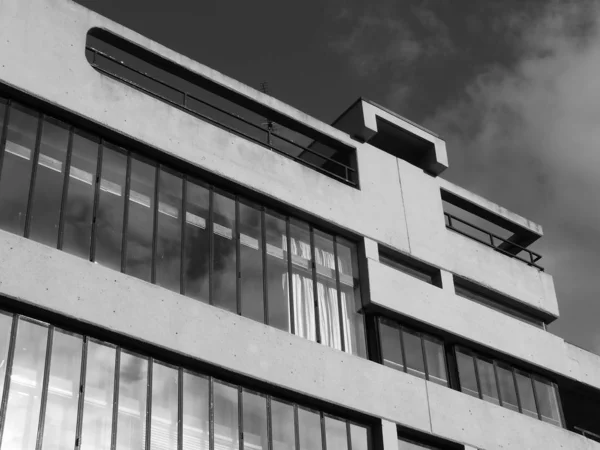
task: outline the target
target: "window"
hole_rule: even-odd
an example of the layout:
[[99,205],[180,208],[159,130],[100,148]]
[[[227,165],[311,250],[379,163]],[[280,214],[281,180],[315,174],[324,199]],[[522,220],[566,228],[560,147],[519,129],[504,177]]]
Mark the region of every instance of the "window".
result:
[[[530,314],[524,313],[513,307],[503,303],[511,300],[504,298],[500,299],[498,294],[488,291],[481,287],[474,288],[471,283],[454,276],[455,284],[455,291],[456,295],[463,297],[483,305],[521,321],[545,330],[545,324],[543,320],[534,317]],[[497,301],[494,297],[498,298]]]
[[235,385],[145,356],[133,353],[121,347],[69,332],[27,317],[0,312],[0,356],[3,362],[0,369],[0,388],[7,387],[0,395],[4,409],[0,410],[0,443],[3,448],[32,448],[40,437],[39,448],[58,449],[74,448],[89,449],[109,449],[156,448],[172,450],[222,449],[275,450],[314,450],[324,448],[350,450],[370,450],[369,430],[366,426]]
[[390,320],[383,318],[379,318],[378,322],[381,353],[381,362],[385,365],[444,386],[448,385],[444,346],[442,341],[425,334],[413,331]]
[[422,449],[431,450],[438,450],[438,447],[431,446],[407,439],[403,438],[398,438],[398,450],[424,450]]
[[60,249],[190,297],[346,352],[366,357],[365,333],[360,292],[356,244],[250,201],[87,133],[14,102],[0,99],[0,133],[5,144],[0,150],[0,228]]
[[557,386],[548,380],[498,361],[482,357],[462,348],[456,348],[456,355],[461,391],[484,400],[547,422],[558,426],[562,426]]
[[406,256],[391,251],[379,245],[379,261],[383,264],[407,274],[413,277],[441,288],[440,270],[421,262],[407,258]]

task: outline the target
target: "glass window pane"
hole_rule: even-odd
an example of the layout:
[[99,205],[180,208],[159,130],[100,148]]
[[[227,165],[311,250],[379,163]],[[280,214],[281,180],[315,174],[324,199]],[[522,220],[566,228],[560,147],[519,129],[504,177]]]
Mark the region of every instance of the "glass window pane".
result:
[[479,390],[478,390],[473,357],[458,350],[456,352],[461,391],[468,394],[479,398]]
[[154,230],[154,215],[155,193],[156,167],[132,157],[131,162],[131,175],[127,224],[126,273],[146,281],[151,281],[153,236]]
[[300,450],[322,450],[321,422],[320,415],[311,411],[300,408],[298,408],[298,424],[299,430]]
[[152,406],[150,446],[152,450],[177,450],[178,416],[178,373],[176,369],[154,362],[152,372]]
[[268,448],[267,427],[267,419],[266,398],[246,391],[243,391],[243,427],[244,449],[253,450],[265,450]]
[[6,369],[12,325],[12,315],[6,314],[0,311],[0,399],[2,398]]
[[213,273],[214,277],[213,286],[213,303],[214,305],[233,312],[237,312],[236,286],[236,242],[234,238],[235,234],[235,200],[220,194],[214,193],[214,200],[213,213],[214,221],[213,225],[214,247]]
[[111,347],[92,341],[88,341],[84,405],[82,428],[81,450],[109,450],[111,442],[112,414],[113,408],[115,360],[115,349]]
[[403,439],[398,439],[398,450],[415,450],[432,449],[432,447],[416,443],[415,442]]
[[326,441],[327,450],[348,450],[348,441],[347,436],[346,423],[342,421],[330,418],[331,417],[325,417],[325,421]]
[[383,362],[384,365],[403,371],[404,369],[400,337],[400,330],[394,323],[383,318],[379,318],[379,325],[380,339]]
[[288,287],[288,267],[286,223],[285,221],[270,214],[265,213],[267,264],[268,314],[268,324],[284,331],[290,331],[290,319]]
[[541,417],[542,415],[542,420],[554,424],[558,426],[562,426],[556,389],[552,383],[535,378],[534,381]]
[[55,330],[53,337],[50,373],[49,377],[47,403],[46,407],[43,442],[42,449],[47,450],[60,450],[72,447],[75,440],[80,381],[81,363],[83,341],[82,337],[63,332],[59,330]]
[[428,378],[429,380],[442,385],[447,386],[448,382],[447,377],[444,350],[443,344],[425,336],[423,338],[427,364]]
[[362,311],[362,303],[360,293],[360,284],[358,273],[358,263],[356,245],[338,237],[337,244],[339,275],[341,289],[343,325],[344,326],[345,346],[347,352],[366,358],[366,346],[364,322]]
[[47,345],[48,327],[25,319],[20,319],[18,325],[10,387],[2,444],[2,448],[17,449],[25,449],[35,447],[39,415]]
[[214,438],[215,448],[226,450],[236,450],[239,448],[238,437],[238,390],[234,388],[215,381],[213,385],[214,397]]
[[403,329],[402,334],[406,359],[407,371],[410,374],[417,376],[421,378],[425,378],[425,370],[422,345],[420,336],[407,330]]
[[352,450],[369,450],[368,441],[368,435],[367,428],[352,424],[350,426]]
[[96,220],[96,238],[95,260],[101,264],[114,270],[121,271],[121,259],[124,205],[124,198],[127,158],[125,154],[116,148],[105,144],[103,149],[99,198]]
[[[315,264],[317,276],[317,296],[319,311],[319,329],[322,343],[336,349],[342,350],[342,333],[340,321],[340,313],[336,280],[336,266],[334,254],[333,236],[316,230],[314,232],[315,258]],[[347,314],[344,314],[344,318],[347,318]]]
[[272,400],[271,406],[273,450],[293,450],[295,447],[295,441],[294,418],[293,406],[289,404]]
[[515,372],[516,378],[519,397],[522,410],[523,413],[532,417],[538,418],[537,409],[536,407],[532,381],[528,374],[518,371]]
[[182,193],[183,185],[181,178],[162,169],[159,173],[159,191],[156,262],[156,283],[175,292],[180,293],[181,265]]
[[67,197],[65,205],[63,241],[63,249],[69,253],[88,259],[90,255],[91,236],[93,213],[93,205],[95,192],[98,152],[98,142],[91,137],[85,135],[80,132],[75,132],[73,137],[71,161],[68,184]]
[[2,170],[0,174],[0,219],[0,228],[23,236],[30,187],[32,163],[35,147],[39,118],[37,112],[13,103],[10,109],[10,117],[7,132],[7,139],[3,157]]
[[295,334],[302,337],[312,340],[316,340],[316,330],[312,273],[312,259],[310,241],[310,234],[308,224],[296,221],[292,221],[290,225],[292,270],[292,287],[295,329]]
[[500,387],[500,392],[502,400],[502,406],[515,411],[519,412],[516,390],[512,370],[511,368],[498,364],[496,369],[497,369],[498,380]]
[[483,399],[492,403],[499,404],[498,394],[493,363],[477,358],[477,365],[481,391]]
[[60,212],[64,182],[65,165],[69,136],[69,130],[66,124],[46,117],[43,125],[37,169],[32,202],[30,233],[30,238],[37,241],[53,247],[57,246]]
[[209,269],[210,237],[208,231],[209,201],[209,190],[204,187],[186,180],[186,219],[184,255],[184,269],[185,295],[209,304]]
[[148,363],[147,359],[122,351],[120,356],[119,389],[117,428],[117,450],[127,450],[131,449],[140,450],[145,449],[146,410]]
[[240,255],[241,309],[242,315],[258,321],[264,323],[263,269],[262,258],[262,247],[263,247],[261,227],[261,212],[257,209],[241,203],[239,204],[240,224]]
[[188,373],[184,371],[183,376],[183,450],[209,450],[209,386],[208,379]]

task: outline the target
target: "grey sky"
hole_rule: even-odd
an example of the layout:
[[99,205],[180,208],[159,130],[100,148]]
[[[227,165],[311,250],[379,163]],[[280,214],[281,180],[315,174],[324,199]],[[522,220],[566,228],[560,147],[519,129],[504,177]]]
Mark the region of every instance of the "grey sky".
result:
[[437,132],[447,141],[451,168],[443,176],[543,225],[546,235],[535,248],[544,255],[543,264],[554,277],[562,315],[551,331],[578,345],[600,353],[600,331],[596,325],[600,312],[596,282],[600,260],[600,151],[600,0],[559,1],[487,0],[411,0],[403,2],[387,0],[307,0],[303,2],[206,0],[77,0],[84,5],[194,59],[256,88],[267,79],[273,95],[329,123],[359,96],[370,98]]

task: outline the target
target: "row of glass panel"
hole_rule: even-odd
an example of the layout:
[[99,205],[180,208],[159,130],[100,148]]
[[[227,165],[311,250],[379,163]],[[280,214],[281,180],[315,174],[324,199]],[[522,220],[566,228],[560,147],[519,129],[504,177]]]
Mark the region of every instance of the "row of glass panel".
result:
[[540,377],[515,368],[505,363],[481,357],[464,349],[456,349],[456,355],[461,391],[468,394],[522,413],[534,418],[557,425],[562,427],[562,422],[556,385]]
[[52,450],[79,449],[106,450],[136,450],[145,449],[168,450],[319,450],[325,447],[329,450],[369,450],[369,435],[366,427],[258,393],[129,352],[118,347],[64,331],[49,325],[26,317],[0,313],[0,396],[3,400],[0,421],[1,448],[20,450],[35,448]]
[[366,357],[364,325],[362,314],[355,244],[315,229],[309,224],[283,216],[163,166],[12,101],[0,101],[0,126],[4,123],[0,156],[0,228],[57,248],[205,302],[350,353]]

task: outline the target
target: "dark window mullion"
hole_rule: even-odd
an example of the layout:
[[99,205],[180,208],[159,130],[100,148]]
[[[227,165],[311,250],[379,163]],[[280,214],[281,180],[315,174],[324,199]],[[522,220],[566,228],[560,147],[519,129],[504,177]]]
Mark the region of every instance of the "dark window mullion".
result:
[[157,251],[158,231],[158,219],[159,189],[160,175],[161,171],[160,169],[160,165],[156,165],[155,170],[154,196],[153,213],[153,218],[152,243],[151,266],[151,283],[156,285],[156,255]]
[[294,304],[296,300],[294,297],[293,280],[292,263],[291,232],[290,217],[286,217],[286,235],[287,255],[288,277],[289,304],[290,314],[290,331],[292,334],[296,334],[295,325],[295,317]]
[[[294,415],[294,432],[295,446],[295,450],[300,450],[300,439],[299,426],[300,428],[299,422],[298,405],[294,403],[293,407]],[[272,446],[268,450],[272,450]]]
[[44,422],[46,410],[49,380],[51,361],[52,346],[54,333],[54,327],[49,325],[48,332],[43,379],[42,384],[41,399],[39,415],[37,436],[36,445],[36,450],[41,450],[44,430]]
[[494,360],[492,360],[493,367],[496,384],[497,393],[500,406],[503,406],[503,402],[502,397],[501,388],[498,375],[497,362]]
[[18,328],[18,324],[19,316],[14,314],[13,318],[9,343],[9,349],[7,357],[7,362],[5,374],[3,393],[0,409],[0,447],[1,447],[6,414],[11,377],[14,357],[16,336]]
[[322,449],[323,450],[327,450],[326,434],[325,419],[323,412],[319,412],[321,428]]
[[425,340],[422,333],[418,333],[421,342],[421,346],[423,358],[424,365],[425,379],[429,381],[429,374],[427,361],[427,357],[425,344]]
[[85,387],[86,380],[87,360],[87,352],[89,339],[85,336],[83,337],[82,352],[82,356],[80,378],[79,394],[77,416],[75,439],[75,449],[79,448],[81,445],[81,439],[83,416],[84,409]]
[[0,137],[0,174],[2,174],[2,170],[4,158],[5,148],[7,137],[8,131],[8,127],[10,116],[10,112],[12,108],[12,101],[8,100],[5,107],[5,114],[3,124],[2,134]]
[[242,388],[238,386],[237,390],[238,394],[238,444],[239,450],[244,450],[244,438],[243,415],[243,395]]
[[32,160],[31,177],[28,196],[26,218],[25,217],[24,237],[29,238],[31,222],[31,216],[33,204],[33,197],[37,175],[37,169],[42,135],[43,131],[44,115],[40,113],[38,115],[38,122],[37,133],[34,152],[32,156]]
[[261,250],[262,261],[263,275],[263,294],[264,316],[264,323],[268,325],[269,324],[268,285],[268,277],[267,268],[268,264],[267,259],[267,244],[266,221],[266,215],[265,208],[263,205],[261,208],[261,237],[262,241]]
[[152,414],[152,395],[153,373],[153,358],[148,358],[148,381],[147,385],[146,416],[146,424],[145,449],[151,449],[151,436]]
[[214,429],[214,377],[209,377],[209,450],[214,450],[215,446]]
[[542,420],[542,416],[540,407],[537,393],[536,384],[534,381],[534,377],[530,374],[528,374],[528,378],[529,378],[532,385],[534,399],[536,410],[537,415],[539,420]]
[[468,354],[470,355],[473,361],[477,386],[479,397],[481,399],[483,399],[483,392],[481,387],[481,383],[479,375],[477,360],[476,356],[472,354]]
[[267,395],[266,403],[267,401],[266,407],[267,405],[267,450],[272,450],[273,448],[272,417],[272,412],[271,397]]
[[181,247],[180,252],[181,256],[180,267],[180,294],[185,295],[186,291],[185,278],[185,250],[186,246],[187,234],[186,230],[187,228],[186,224],[187,216],[187,181],[188,177],[184,174],[182,177],[182,195],[181,216]]
[[347,446],[348,450],[352,450],[352,444],[351,429],[350,424],[347,420],[346,422],[346,426],[347,442]]
[[58,237],[57,248],[62,250],[64,233],[64,224],[66,204],[68,196],[69,182],[72,155],[72,151],[74,136],[74,127],[70,126],[66,158],[64,166],[64,176],[62,193],[61,204],[59,214],[59,222]]
[[344,327],[343,307],[342,302],[342,298],[340,278],[340,271],[338,259],[338,251],[337,238],[334,234],[333,238],[334,260],[335,273],[335,277],[337,296],[337,300],[338,304],[340,335],[341,339],[342,351],[346,351],[346,339]]
[[178,371],[178,411],[177,442],[178,442],[177,449],[179,450],[183,450],[183,416],[184,408],[183,404],[184,394],[183,383],[184,379],[183,374],[183,368],[179,366]]
[[214,240],[214,187],[210,185],[209,192],[209,208],[207,229],[209,234],[209,304],[212,305],[214,304],[214,261],[215,257]]
[[242,314],[241,296],[241,263],[240,259],[241,251],[240,221],[240,217],[239,196],[235,196],[234,221],[234,229],[232,233],[233,239],[235,240],[236,256],[236,300],[237,314],[240,315]]
[[405,349],[403,335],[403,331],[404,331],[403,327],[397,327],[398,331],[400,343],[402,357],[403,367],[403,371],[408,374],[408,367]]
[[114,389],[113,394],[113,408],[112,421],[111,446],[111,450],[116,450],[117,438],[118,411],[119,405],[119,391],[121,355],[121,348],[120,346],[116,348],[115,357]]
[[101,180],[102,172],[103,153],[104,145],[104,141],[101,139],[98,145],[97,170],[96,171],[94,191],[93,211],[92,224],[91,238],[90,247],[90,261],[95,262],[96,246],[97,217],[98,212]]
[[520,413],[523,413],[523,410],[521,402],[519,390],[517,381],[516,376],[515,368],[511,367],[510,369],[512,374],[513,381],[518,405],[518,409]]
[[320,315],[317,283],[318,283],[316,271],[316,251],[314,239],[314,229],[311,224],[309,227],[310,236],[311,262],[311,268],[313,284],[313,298],[315,314],[315,318],[316,342],[321,343],[322,341],[321,337],[320,320]]
[[124,203],[123,225],[122,234],[121,257],[121,272],[126,274],[127,266],[126,268],[127,256],[127,245],[129,213],[129,200],[130,196],[131,176],[131,153],[127,151],[126,186],[125,184]]

